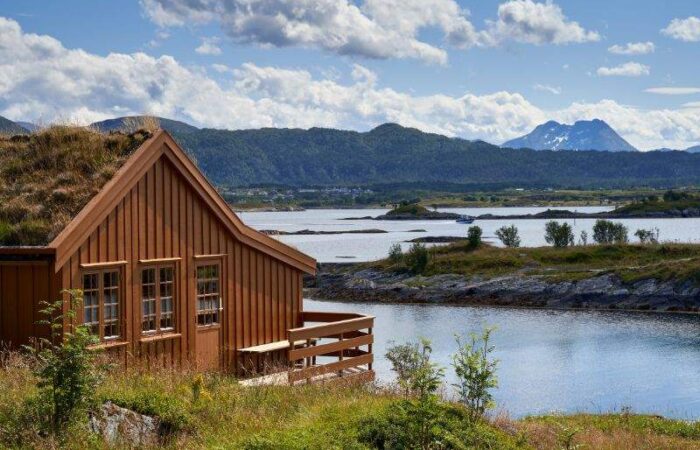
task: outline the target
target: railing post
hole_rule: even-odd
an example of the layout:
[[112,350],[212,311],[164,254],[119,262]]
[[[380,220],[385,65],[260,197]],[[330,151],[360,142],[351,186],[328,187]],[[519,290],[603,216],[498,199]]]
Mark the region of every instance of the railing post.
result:
[[[344,352],[344,348],[339,351],[339,361],[343,361]],[[342,342],[344,339],[344,334],[342,333],[340,333],[339,338],[339,342]],[[341,369],[338,373],[339,378],[340,377],[343,377],[343,370]]]
[[[372,355],[373,347],[372,343],[371,343],[369,344],[368,345],[368,352],[371,356]],[[372,369],[373,364],[370,362],[368,365],[368,370],[371,371]],[[371,337],[372,333],[372,327],[368,328],[368,333]]]

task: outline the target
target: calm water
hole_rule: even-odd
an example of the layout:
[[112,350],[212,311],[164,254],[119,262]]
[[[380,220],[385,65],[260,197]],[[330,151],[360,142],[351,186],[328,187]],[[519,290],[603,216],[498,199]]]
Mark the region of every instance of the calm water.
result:
[[695,420],[700,419],[700,317],[691,315],[649,314],[614,312],[565,312],[538,310],[430,305],[377,305],[362,303],[346,303],[324,302],[307,299],[303,306],[307,310],[364,312],[375,316],[375,367],[379,380],[391,380],[390,366],[383,356],[391,340],[400,343],[423,336],[433,341],[435,360],[447,368],[446,374],[451,378],[450,356],[456,349],[454,335],[478,331],[484,326],[497,326],[492,339],[496,348],[495,357],[500,360],[498,371],[500,387],[494,392],[499,407],[514,416],[551,412],[609,412],[628,405],[638,412],[656,413],[672,417]]
[[[323,302],[307,300],[304,308],[308,310],[349,311],[362,312],[376,316],[375,367],[381,380],[391,380],[389,366],[383,356],[389,341],[402,342],[423,336],[433,340],[436,361],[447,367],[455,349],[454,334],[480,330],[484,326],[498,326],[494,336],[499,366],[500,386],[495,394],[499,406],[515,416],[556,411],[612,411],[628,405],[635,410],[688,419],[700,419],[700,315],[647,314],[616,312],[564,312],[540,310],[485,308],[431,305],[383,305]],[[347,221],[338,219],[382,214],[387,210],[310,210],[301,212],[242,213],[243,220],[256,229],[299,230],[337,230],[379,228],[390,232],[385,234],[306,236],[281,236],[281,240],[294,246],[323,262],[372,260],[384,257],[392,244],[419,236],[434,235],[464,236],[467,227],[450,221],[423,221],[391,222],[360,220]],[[700,239],[700,219],[634,220],[623,220],[632,233],[638,228],[659,227],[662,239],[696,242]],[[543,245],[544,220],[515,221],[525,246]],[[448,209],[463,214],[518,214],[539,212],[547,208],[510,208],[468,209]],[[484,221],[476,223],[483,228],[485,237],[493,236],[495,230],[510,221]],[[591,230],[594,220],[569,221],[578,232],[583,229]],[[578,208],[579,211],[600,211],[606,208]],[[426,229],[425,233],[408,233],[412,229]]]
[[[278,239],[314,256],[319,262],[359,261],[376,260],[386,256],[391,245],[399,242],[406,248],[410,245],[403,242],[421,236],[465,236],[468,226],[451,221],[402,221],[340,220],[349,217],[376,216],[385,213],[387,209],[355,210],[311,210],[296,212],[253,212],[239,213],[240,217],[249,225],[257,229],[272,229],[286,231],[296,231],[304,229],[319,230],[342,230],[381,229],[390,232],[383,234],[358,234],[291,236],[282,236]],[[630,237],[634,240],[633,233],[639,228],[659,227],[661,239],[667,241],[700,242],[700,219],[620,219],[629,229]],[[516,224],[524,246],[544,246],[544,220],[533,220],[503,221],[489,220],[474,222],[484,230],[484,238],[498,244],[494,236],[495,230],[503,225]],[[451,208],[442,210],[473,215],[489,213],[502,215],[536,213],[548,208]],[[566,220],[573,226],[577,239],[581,230],[586,230],[592,236],[593,219],[579,220]],[[581,212],[596,212],[611,209],[603,207],[580,207],[575,209]],[[407,232],[415,229],[423,229],[427,232]]]

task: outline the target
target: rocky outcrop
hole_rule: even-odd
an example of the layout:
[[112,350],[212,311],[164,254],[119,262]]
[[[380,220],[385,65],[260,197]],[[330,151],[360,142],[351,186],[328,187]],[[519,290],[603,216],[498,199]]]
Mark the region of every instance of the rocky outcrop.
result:
[[627,284],[614,274],[600,274],[584,280],[552,282],[541,276],[519,274],[490,278],[471,277],[449,274],[426,277],[407,274],[389,273],[373,269],[356,270],[340,266],[330,267],[326,264],[315,278],[308,280],[309,294],[313,298],[333,300],[403,303],[434,303],[554,308],[559,309],[583,308],[670,311],[700,311],[700,289],[689,281],[678,282],[649,279]]
[[161,425],[158,418],[140,414],[128,409],[120,407],[111,402],[106,402],[90,417],[89,424],[90,430],[100,435],[109,446],[123,446],[128,448],[143,447],[154,447],[159,444],[161,436]]

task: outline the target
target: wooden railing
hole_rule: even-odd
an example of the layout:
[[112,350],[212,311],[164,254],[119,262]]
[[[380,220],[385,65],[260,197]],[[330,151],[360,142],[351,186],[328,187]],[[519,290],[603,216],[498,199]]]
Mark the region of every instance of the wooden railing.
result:
[[[374,341],[372,331],[375,317],[351,313],[303,312],[302,321],[316,324],[288,330],[287,335],[289,343],[288,357],[289,365],[288,380],[290,384],[337,379],[352,381],[370,381],[374,379],[372,346]],[[303,346],[298,345],[303,341]]]

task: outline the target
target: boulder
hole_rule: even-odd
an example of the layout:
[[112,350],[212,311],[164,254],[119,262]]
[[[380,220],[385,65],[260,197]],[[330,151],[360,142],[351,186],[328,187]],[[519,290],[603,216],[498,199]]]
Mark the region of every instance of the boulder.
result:
[[141,414],[119,406],[111,402],[106,402],[90,417],[89,424],[90,430],[102,436],[105,442],[111,446],[144,447],[157,446],[160,440],[160,419]]

